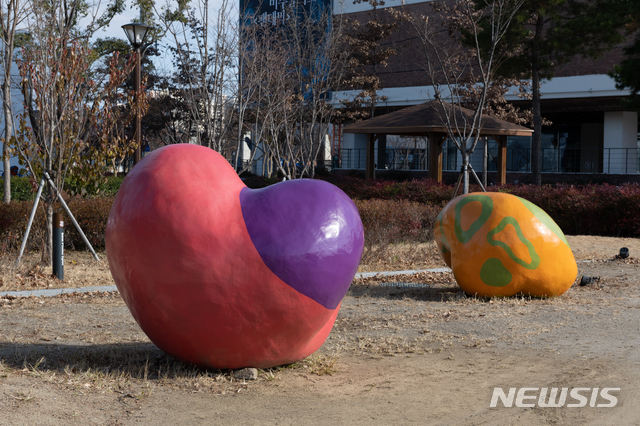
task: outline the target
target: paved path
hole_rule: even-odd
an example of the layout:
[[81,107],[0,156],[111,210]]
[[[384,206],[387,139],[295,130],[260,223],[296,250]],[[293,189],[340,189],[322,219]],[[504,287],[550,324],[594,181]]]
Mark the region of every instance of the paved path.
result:
[[[33,296],[38,297],[53,297],[61,294],[95,292],[95,291],[106,292],[113,292],[118,291],[115,285],[110,286],[104,286],[56,289],[47,289],[27,291],[12,291],[0,292],[0,297],[8,296],[19,297],[29,297]],[[415,270],[393,271],[369,272],[356,274],[354,278],[366,278],[373,277],[377,275],[383,276],[404,275],[413,275],[418,273],[427,272],[437,273],[440,272],[450,272],[450,268],[437,268],[433,269]]]

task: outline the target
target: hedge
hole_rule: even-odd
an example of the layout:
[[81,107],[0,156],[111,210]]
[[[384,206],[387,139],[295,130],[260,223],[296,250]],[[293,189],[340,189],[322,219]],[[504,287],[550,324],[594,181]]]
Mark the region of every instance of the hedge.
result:
[[[104,248],[104,234],[108,217],[114,197],[101,197],[103,198],[74,199],[68,204],[83,231],[94,248]],[[8,204],[0,204],[0,253],[9,250],[17,250],[21,244],[34,201],[15,201]],[[32,250],[41,248],[45,229],[45,218],[44,203],[39,204],[30,233],[26,250]],[[55,209],[63,214],[65,222],[64,240],[66,248],[84,249],[85,245],[80,235],[60,205],[56,205]]]
[[[29,177],[22,177],[12,176],[10,180],[11,190],[11,199],[17,201],[24,201],[33,199],[37,190],[37,183],[33,183]],[[4,182],[3,178],[0,178],[0,200],[4,199]]]
[[437,216],[443,205],[423,204],[405,200],[392,201],[388,200],[372,199],[370,200],[354,200],[359,211],[365,232],[365,242],[368,246],[381,245],[393,243],[423,242],[431,240],[433,233],[433,229]]
[[[34,181],[29,177],[14,177],[11,178],[11,197],[12,201],[24,201],[33,200],[37,191],[38,182]],[[124,177],[109,176],[104,180],[93,193],[100,197],[111,197],[115,196],[124,178]],[[0,200],[2,200],[4,195],[3,181],[0,177]]]
[[561,185],[540,187],[534,186],[508,186],[500,188],[501,192],[507,192],[527,199],[540,207],[548,213],[567,235],[590,235],[640,237],[640,217],[637,213],[640,208],[640,184],[626,184],[619,186],[603,184],[577,187],[570,185]]
[[[628,184],[617,186],[603,184],[583,186],[560,185],[539,187],[526,185],[494,187],[490,189],[514,194],[530,201],[544,209],[568,235],[591,235],[640,237],[640,184]],[[342,188],[353,198],[359,210],[364,225],[367,244],[384,244],[396,242],[424,241],[430,239],[434,221],[437,214],[450,198],[454,188],[425,180],[404,182],[364,181],[341,179]],[[104,248],[104,232],[113,197],[96,197],[85,199],[72,199],[70,206],[76,218],[92,244],[97,248]],[[16,201],[8,205],[0,204],[0,251],[18,248],[27,223],[32,201]],[[30,249],[39,248],[44,230],[44,209],[39,207],[29,244]],[[84,244],[68,218],[65,230],[65,241],[68,246],[82,249]]]
[[[509,185],[488,187],[488,191],[512,193],[528,200],[545,210],[567,235],[590,235],[640,237],[640,198],[640,184],[630,183],[619,186],[603,184],[576,186],[567,184],[547,185],[542,187],[531,185]],[[328,179],[341,188],[352,198],[361,200],[378,199],[393,201],[405,200],[424,204],[443,205],[451,199],[454,187],[425,179],[400,182],[380,180],[370,181],[349,177]],[[479,187],[472,186],[470,191],[480,191]]]

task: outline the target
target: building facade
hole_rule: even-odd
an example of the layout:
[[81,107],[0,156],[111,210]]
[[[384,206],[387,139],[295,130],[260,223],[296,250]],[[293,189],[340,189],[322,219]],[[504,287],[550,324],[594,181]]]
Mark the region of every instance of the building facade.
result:
[[[640,124],[637,112],[625,109],[622,100],[629,95],[629,91],[616,89],[614,80],[607,74],[623,59],[622,46],[610,50],[597,59],[574,57],[566,64],[556,68],[555,78],[541,82],[541,115],[551,124],[542,128],[542,172],[548,174],[640,175]],[[416,62],[411,36],[407,30],[402,28],[388,41],[400,51],[378,75],[384,88],[379,94],[387,98],[376,106],[380,113],[433,100],[428,76]],[[377,169],[409,169],[418,170],[426,168],[428,154],[425,141],[389,137],[377,145]],[[363,169],[367,135],[340,134],[340,129],[334,126],[334,166],[346,169]],[[508,142],[507,171],[528,173],[531,166],[531,138],[511,138]],[[341,13],[352,19],[367,19],[368,3],[355,5],[344,3],[334,5],[334,13]],[[459,170],[462,160],[450,141],[443,149],[443,166],[445,170]],[[430,2],[405,0],[401,7],[411,12],[428,13]],[[482,147],[478,146],[470,159],[475,170],[482,170]],[[522,100],[515,95],[506,95],[508,101],[522,108],[530,108],[531,102]],[[494,170],[494,154],[498,145],[489,141],[489,171]],[[336,99],[355,96],[355,91],[337,92]],[[399,1],[387,1],[384,7],[399,7]]]

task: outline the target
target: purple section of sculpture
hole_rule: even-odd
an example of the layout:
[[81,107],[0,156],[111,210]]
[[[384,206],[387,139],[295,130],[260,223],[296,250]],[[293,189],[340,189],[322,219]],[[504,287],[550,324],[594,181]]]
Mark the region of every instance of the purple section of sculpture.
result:
[[253,190],[244,187],[240,194],[242,213],[251,240],[268,268],[285,283],[329,309],[335,309],[343,298],[357,269],[364,245],[363,227],[357,209],[351,199],[338,188],[324,181],[312,180],[296,180],[283,182],[263,189]]

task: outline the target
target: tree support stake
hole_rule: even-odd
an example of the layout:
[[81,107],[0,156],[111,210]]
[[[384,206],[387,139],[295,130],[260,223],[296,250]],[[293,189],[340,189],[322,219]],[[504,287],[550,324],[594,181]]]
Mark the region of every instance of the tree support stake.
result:
[[67,214],[80,234],[85,244],[92,254],[95,260],[99,261],[100,260],[86,236],[79,225],[51,178],[48,172],[45,171],[41,180],[31,213],[31,215],[23,239],[18,258],[15,265],[17,267],[19,266],[30,231],[35,214],[43,188],[45,179],[52,188]]

